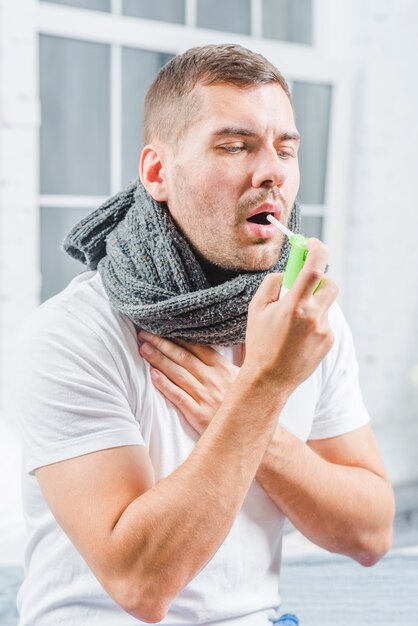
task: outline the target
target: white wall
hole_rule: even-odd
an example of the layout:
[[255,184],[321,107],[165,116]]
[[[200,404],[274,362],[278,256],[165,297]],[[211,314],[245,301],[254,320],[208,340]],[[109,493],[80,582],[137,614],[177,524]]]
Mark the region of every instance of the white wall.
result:
[[418,209],[417,200],[418,90],[415,65],[418,54],[418,3],[413,0],[353,0],[351,4],[351,64],[355,69],[352,99],[352,139],[346,212],[347,226],[346,251],[345,308],[354,334],[361,367],[362,388],[391,477],[397,483],[418,480],[418,387],[413,382],[413,368],[418,362],[418,302],[417,253]]
[[38,160],[38,141],[39,107],[37,97],[36,71],[37,55],[36,41],[33,31],[35,0],[0,0],[0,411],[4,404],[4,394],[9,384],[10,366],[10,357],[13,353],[14,339],[18,327],[25,314],[37,304],[39,296],[39,261],[38,210],[37,206],[38,184],[37,164]]
[[27,311],[32,309],[38,301],[39,282],[38,259],[37,163],[38,157],[37,138],[38,118],[37,87],[35,82],[36,42],[33,36],[33,0],[0,0],[0,494],[0,563],[20,564],[23,558],[24,538],[23,514],[20,499],[20,447],[16,432],[4,419],[5,395],[10,383],[11,366],[16,332]]

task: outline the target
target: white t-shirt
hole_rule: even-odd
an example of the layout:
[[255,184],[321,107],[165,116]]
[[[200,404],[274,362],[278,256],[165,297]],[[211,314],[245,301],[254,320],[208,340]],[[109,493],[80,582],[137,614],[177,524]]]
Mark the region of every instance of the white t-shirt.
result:
[[[41,306],[30,316],[22,331],[19,350],[15,409],[23,439],[23,500],[28,536],[25,558],[25,579],[18,594],[19,626],[126,626],[141,623],[121,609],[104,590],[51,513],[41,493],[34,470],[42,466],[95,451],[119,446],[137,444],[147,448],[158,480],[172,473],[191,453],[198,436],[172,405],[154,387],[150,379],[149,366],[139,354],[134,324],[110,306],[98,273],[88,271],[74,279],[64,291]],[[162,625],[215,624],[219,626],[268,626],[280,604],[279,575],[284,516],[255,480],[228,535],[208,565],[177,595]],[[359,389],[358,372],[350,331],[338,306],[334,304],[330,311],[330,322],[335,338],[334,346],[314,373],[290,397],[279,417],[280,423],[303,441],[337,436],[365,425],[369,420]],[[232,360],[232,348],[222,348],[223,355]]]

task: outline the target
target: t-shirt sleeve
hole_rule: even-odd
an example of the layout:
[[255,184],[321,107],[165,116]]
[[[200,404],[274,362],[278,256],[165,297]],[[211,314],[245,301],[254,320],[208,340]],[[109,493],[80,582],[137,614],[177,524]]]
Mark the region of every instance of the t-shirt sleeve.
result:
[[359,370],[351,331],[339,306],[335,303],[331,308],[329,314],[330,325],[334,335],[334,344],[322,363],[322,386],[319,399],[316,405],[312,428],[308,439],[320,439],[332,437],[348,433],[369,423],[370,419],[368,412],[364,404],[359,382]]
[[21,431],[24,463],[24,471],[32,475],[38,467],[96,451],[126,445],[145,445],[131,406],[129,384],[107,342],[90,326],[71,312],[62,309],[56,310],[40,307],[22,330],[18,348],[13,413]]

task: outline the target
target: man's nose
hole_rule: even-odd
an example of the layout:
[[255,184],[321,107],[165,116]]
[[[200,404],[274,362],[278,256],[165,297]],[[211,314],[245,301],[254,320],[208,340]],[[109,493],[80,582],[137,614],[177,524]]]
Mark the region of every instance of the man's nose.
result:
[[284,183],[287,177],[287,170],[286,165],[282,162],[277,154],[276,150],[273,149],[269,150],[265,150],[258,160],[252,178],[252,187],[257,188],[264,187],[268,188],[277,187],[275,186],[281,187]]

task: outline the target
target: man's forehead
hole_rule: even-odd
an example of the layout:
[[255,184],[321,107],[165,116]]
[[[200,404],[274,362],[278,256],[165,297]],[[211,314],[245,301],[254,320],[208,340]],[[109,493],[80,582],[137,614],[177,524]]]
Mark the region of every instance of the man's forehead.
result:
[[[299,139],[295,124],[293,108],[287,95],[278,83],[268,83],[244,88],[229,84],[219,84],[204,86],[200,85],[196,91],[196,95],[199,100],[199,122],[205,126],[207,132],[212,135],[231,134],[239,134],[245,136],[257,135],[266,125],[275,127],[278,133],[286,132],[293,135],[292,139]],[[242,131],[234,133],[234,129]]]

